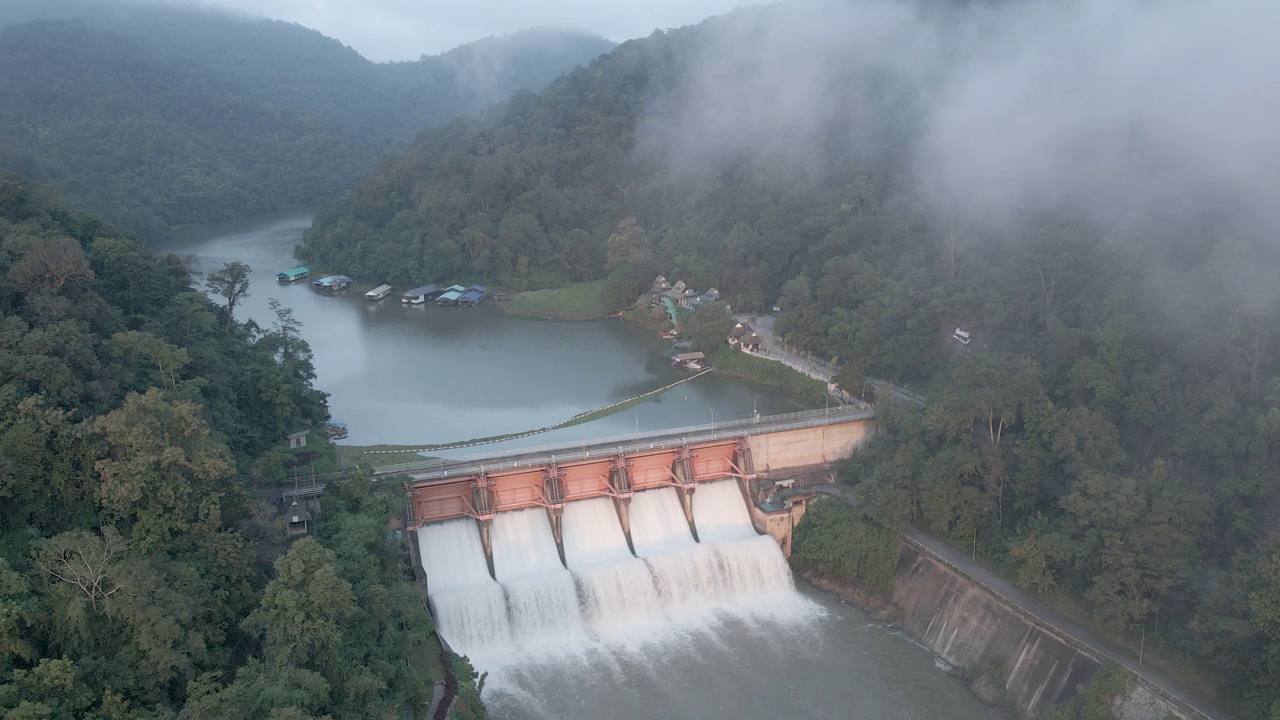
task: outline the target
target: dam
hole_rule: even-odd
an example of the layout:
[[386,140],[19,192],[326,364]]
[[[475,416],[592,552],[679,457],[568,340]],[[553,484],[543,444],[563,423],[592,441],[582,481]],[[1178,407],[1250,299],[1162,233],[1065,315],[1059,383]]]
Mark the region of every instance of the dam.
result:
[[503,719],[700,717],[749,718],[806,717],[989,719],[1004,715],[980,704],[923,649],[794,578],[786,561],[791,527],[804,509],[804,491],[770,494],[796,479],[827,480],[832,462],[846,456],[871,436],[873,417],[867,410],[835,408],[579,444],[417,463],[398,470],[411,476],[407,525],[440,637],[487,675],[484,694],[490,717]]
[[[803,495],[784,502],[765,502],[761,493],[777,487],[774,474],[823,471],[831,461],[846,456],[869,435],[870,411],[838,409],[836,413],[801,413],[669,432],[660,436],[525,452],[520,457],[483,456],[419,471],[409,490],[408,516],[440,633],[459,653],[478,653],[510,646],[527,649],[587,638],[611,637],[649,623],[668,626],[689,610],[702,614],[732,609],[736,603],[795,592],[786,559],[792,527],[803,511]],[[758,473],[756,457],[766,463]]]

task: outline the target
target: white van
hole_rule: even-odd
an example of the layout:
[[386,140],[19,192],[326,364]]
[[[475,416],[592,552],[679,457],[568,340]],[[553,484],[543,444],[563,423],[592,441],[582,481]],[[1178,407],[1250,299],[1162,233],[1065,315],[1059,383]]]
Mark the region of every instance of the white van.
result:
[[964,344],[969,344],[971,339],[970,333],[966,332],[959,328],[954,331],[952,338]]

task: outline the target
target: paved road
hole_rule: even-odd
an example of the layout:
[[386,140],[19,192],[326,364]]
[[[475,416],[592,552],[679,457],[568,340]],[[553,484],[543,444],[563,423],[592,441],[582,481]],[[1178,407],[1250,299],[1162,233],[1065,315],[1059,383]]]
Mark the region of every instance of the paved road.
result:
[[[967,557],[960,551],[912,525],[908,525],[902,534],[909,542],[921,547],[975,581],[1000,598],[1049,627],[1074,639],[1097,654],[1119,663],[1167,696],[1174,698],[1199,713],[1201,717],[1216,720],[1230,720],[1231,716],[1194,697],[1165,676],[1138,662],[1127,652],[1105,642],[1089,631],[1077,625],[1059,613],[1046,607],[984,566]],[[850,502],[851,498],[844,486],[823,486],[813,489]]]

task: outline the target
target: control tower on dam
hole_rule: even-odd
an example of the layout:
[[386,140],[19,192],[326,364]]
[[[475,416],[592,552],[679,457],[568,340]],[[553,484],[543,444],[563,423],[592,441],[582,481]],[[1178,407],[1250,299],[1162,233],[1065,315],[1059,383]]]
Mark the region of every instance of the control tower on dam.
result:
[[873,433],[873,410],[843,407],[682,428],[574,444],[528,449],[515,454],[494,453],[449,460],[425,461],[378,470],[410,475],[408,528],[415,532],[427,525],[468,519],[476,524],[486,561],[493,576],[493,524],[499,514],[541,508],[544,512],[561,562],[565,560],[563,520],[567,503],[605,499],[612,505],[628,549],[634,555],[637,549],[632,532],[632,500],[638,493],[667,488],[677,497],[682,519],[695,541],[701,538],[693,499],[701,484],[733,480],[756,532],[774,537],[785,556],[790,554],[791,530],[803,514],[808,495],[798,491],[809,482],[829,480],[831,463],[847,457]]

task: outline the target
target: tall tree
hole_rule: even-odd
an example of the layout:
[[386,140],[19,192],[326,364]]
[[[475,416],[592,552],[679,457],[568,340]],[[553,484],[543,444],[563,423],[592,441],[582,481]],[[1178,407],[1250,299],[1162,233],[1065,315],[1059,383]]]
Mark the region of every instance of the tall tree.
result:
[[248,296],[250,266],[237,261],[224,264],[223,268],[208,275],[206,282],[209,289],[226,300],[227,314],[227,328],[230,329],[234,319],[235,306],[242,299]]

